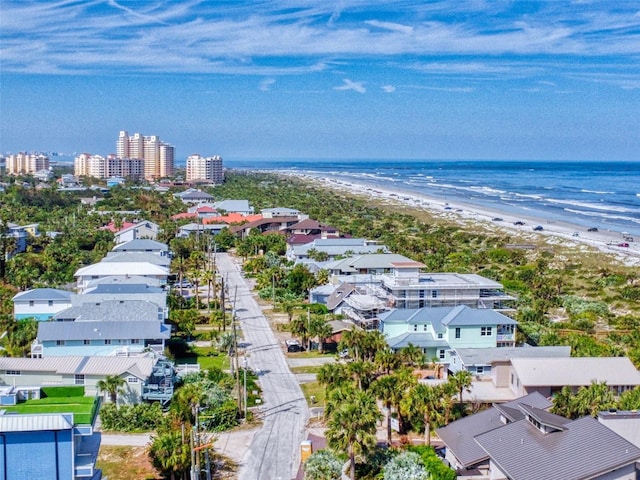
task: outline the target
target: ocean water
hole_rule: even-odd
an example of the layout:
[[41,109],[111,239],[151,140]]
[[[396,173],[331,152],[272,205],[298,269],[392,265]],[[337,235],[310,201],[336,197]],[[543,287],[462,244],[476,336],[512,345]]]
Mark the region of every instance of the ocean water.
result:
[[506,214],[536,216],[549,221],[567,221],[585,229],[592,227],[619,232],[626,232],[640,238],[640,162],[550,161],[480,161],[366,160],[246,160],[225,160],[225,167],[234,169],[294,172],[337,179],[381,188],[420,193],[453,202],[457,201],[486,206]]

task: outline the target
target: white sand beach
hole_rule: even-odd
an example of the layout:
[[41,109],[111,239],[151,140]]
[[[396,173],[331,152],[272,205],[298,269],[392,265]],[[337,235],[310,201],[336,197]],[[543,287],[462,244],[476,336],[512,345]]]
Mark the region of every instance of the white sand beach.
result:
[[302,179],[310,180],[327,188],[373,198],[382,201],[425,210],[436,216],[468,226],[477,225],[489,230],[496,229],[516,234],[524,240],[530,239],[531,241],[542,238],[549,244],[560,244],[577,247],[588,246],[610,255],[625,265],[630,266],[640,265],[640,239],[631,239],[625,233],[608,230],[590,231],[584,227],[575,225],[568,222],[548,221],[547,219],[526,215],[512,216],[478,205],[450,201],[409,191],[392,190],[338,179],[297,173],[286,173]]

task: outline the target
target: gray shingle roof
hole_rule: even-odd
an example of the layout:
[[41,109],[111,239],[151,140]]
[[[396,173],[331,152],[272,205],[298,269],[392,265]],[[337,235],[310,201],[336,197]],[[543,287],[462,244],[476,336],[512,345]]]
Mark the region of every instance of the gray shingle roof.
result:
[[[446,426],[435,430],[438,435],[462,465],[471,466],[489,458],[487,452],[474,440],[475,436],[495,429],[504,426],[500,418],[502,411],[493,407],[453,422]],[[533,406],[539,408],[550,408],[553,404],[537,392],[500,405],[502,407],[507,407],[512,416],[519,420],[525,416],[518,408],[519,403]]]
[[112,283],[106,284],[99,284],[94,287],[86,288],[82,295],[97,294],[121,294],[125,295],[148,294],[156,294],[165,292],[165,290],[159,287],[154,287],[146,284],[130,283],[132,284]]
[[126,251],[148,251],[167,252],[169,249],[167,244],[149,239],[135,239],[133,240],[116,245],[111,251],[117,252]]
[[57,289],[47,288],[38,288],[18,293],[13,297],[13,301],[30,301],[53,300],[70,300],[72,292]]
[[142,339],[170,339],[171,327],[157,321],[135,321],[127,322],[126,326],[116,321],[99,321],[95,322],[89,321],[63,322],[39,322],[37,338],[40,342],[62,340],[68,341],[75,340],[119,340]]
[[159,255],[155,253],[144,251],[121,251],[113,252],[114,251],[108,253],[100,262],[146,262],[165,267],[169,266],[172,260],[167,256]]
[[95,321],[114,321],[118,322],[149,321],[158,320],[158,305],[154,303],[142,300],[108,300],[98,304],[92,303],[86,303],[78,306],[74,306],[57,313],[53,318],[54,321],[65,320],[63,321],[73,320],[74,322]]
[[584,417],[565,424],[565,430],[548,433],[543,433],[528,421],[524,419],[476,436],[477,441],[502,471],[513,480],[531,480],[550,479],[577,480],[591,478],[632,463],[640,458],[640,449],[618,435],[592,417]]

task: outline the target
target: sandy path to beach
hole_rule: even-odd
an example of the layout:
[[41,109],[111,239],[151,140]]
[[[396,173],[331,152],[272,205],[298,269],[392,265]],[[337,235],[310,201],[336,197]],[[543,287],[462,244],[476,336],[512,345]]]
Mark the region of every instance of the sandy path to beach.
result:
[[552,221],[531,215],[520,215],[516,216],[474,204],[455,202],[409,191],[391,190],[364,184],[344,181],[336,178],[318,177],[306,174],[286,173],[304,180],[310,180],[331,189],[367,197],[392,204],[403,205],[413,208],[425,210],[435,216],[467,226],[477,225],[489,229],[498,229],[510,233],[516,233],[524,240],[537,241],[543,236],[548,243],[574,246],[587,245],[612,256],[622,263],[628,266],[640,265],[640,238],[635,241],[625,239],[625,233],[610,230],[588,231],[585,227],[566,222]]

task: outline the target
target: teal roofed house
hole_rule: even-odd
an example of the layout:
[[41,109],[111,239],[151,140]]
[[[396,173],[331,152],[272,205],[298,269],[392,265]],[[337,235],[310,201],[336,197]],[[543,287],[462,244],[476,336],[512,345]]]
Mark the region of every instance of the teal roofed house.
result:
[[448,364],[451,359],[452,351],[458,348],[485,348],[503,346],[515,346],[516,321],[496,311],[488,309],[474,309],[462,305],[454,307],[439,307],[412,309],[395,309],[379,314],[379,329],[385,336],[390,347],[394,350],[398,350],[410,344],[420,347],[429,359],[436,358],[439,362]]
[[18,293],[12,299],[14,306],[14,318],[18,320],[26,318],[34,318],[39,321],[48,320],[61,311],[71,307],[71,299],[72,293],[68,291],[49,288],[38,288]]

